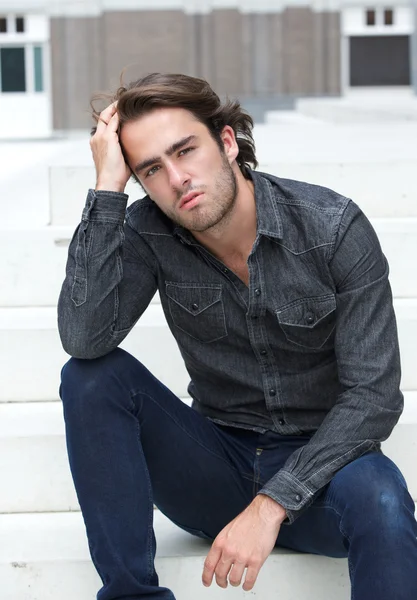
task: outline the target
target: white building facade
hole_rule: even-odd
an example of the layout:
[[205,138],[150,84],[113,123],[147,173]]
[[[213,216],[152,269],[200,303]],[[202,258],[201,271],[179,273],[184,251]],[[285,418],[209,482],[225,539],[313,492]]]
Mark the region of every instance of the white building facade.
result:
[[152,71],[182,72],[206,78],[219,93],[239,97],[246,106],[271,107],[293,102],[297,97],[342,95],[352,87],[406,86],[417,90],[417,0],[358,0],[349,2],[344,0],[31,0],[0,0],[0,138],[39,138],[51,136],[53,132],[87,128],[90,124],[89,100],[93,91],[117,88],[122,68],[132,64],[131,79]]

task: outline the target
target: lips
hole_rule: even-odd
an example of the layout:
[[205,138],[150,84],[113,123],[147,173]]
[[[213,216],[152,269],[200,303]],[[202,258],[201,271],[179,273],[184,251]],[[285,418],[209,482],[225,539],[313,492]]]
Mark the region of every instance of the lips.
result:
[[201,195],[201,192],[192,192],[183,197],[180,203],[179,208],[182,208],[187,204],[193,200],[197,197]]

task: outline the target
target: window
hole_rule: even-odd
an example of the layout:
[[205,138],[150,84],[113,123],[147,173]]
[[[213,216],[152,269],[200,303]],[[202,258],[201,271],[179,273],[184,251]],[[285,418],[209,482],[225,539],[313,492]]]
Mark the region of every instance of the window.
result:
[[34,86],[35,92],[40,92],[44,91],[43,80],[43,64],[42,51],[42,47],[33,47],[34,57]]
[[25,62],[25,49],[22,47],[2,47],[0,53],[1,92],[26,92]]
[[16,17],[15,21],[16,31],[18,33],[23,33],[25,30],[25,25],[24,18],[22,17]]
[[366,12],[366,24],[369,26],[375,26],[376,22],[376,10],[374,9],[367,9]]
[[384,25],[391,26],[394,24],[394,13],[393,9],[385,9],[384,12]]
[[[45,92],[45,49],[44,42],[29,40],[30,29],[30,18],[20,14],[8,15],[0,13],[0,32],[6,35],[0,35],[0,93],[34,93]],[[41,39],[45,36],[41,34]]]

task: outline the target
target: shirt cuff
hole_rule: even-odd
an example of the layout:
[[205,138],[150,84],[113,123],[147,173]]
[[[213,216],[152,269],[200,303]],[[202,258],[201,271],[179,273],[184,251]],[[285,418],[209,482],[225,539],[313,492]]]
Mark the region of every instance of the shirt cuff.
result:
[[127,203],[128,199],[128,195],[120,192],[106,191],[101,190],[97,191],[89,189],[85,205],[82,215],[82,221],[96,221],[120,224],[124,222]]
[[279,503],[286,510],[288,519],[284,521],[284,524],[292,524],[313,501],[316,495],[295,478],[292,474],[287,471],[281,470],[265,484],[263,488],[257,494],[263,494],[268,496]]

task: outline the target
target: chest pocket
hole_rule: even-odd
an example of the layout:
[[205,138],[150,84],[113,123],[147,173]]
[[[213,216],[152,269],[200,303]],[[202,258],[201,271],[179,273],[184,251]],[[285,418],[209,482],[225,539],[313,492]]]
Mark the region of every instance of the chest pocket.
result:
[[322,348],[331,335],[335,328],[336,322],[336,303],[334,295],[327,295],[319,297],[304,299],[296,302],[284,309],[277,311],[277,316],[280,326],[284,333],[288,341],[306,348],[317,349]]
[[227,332],[222,297],[222,285],[215,285],[183,284],[166,282],[166,294],[168,298],[170,312],[174,325],[179,329],[195,339],[206,343],[213,342],[226,336]]

